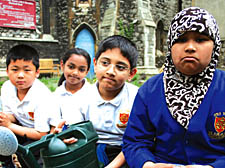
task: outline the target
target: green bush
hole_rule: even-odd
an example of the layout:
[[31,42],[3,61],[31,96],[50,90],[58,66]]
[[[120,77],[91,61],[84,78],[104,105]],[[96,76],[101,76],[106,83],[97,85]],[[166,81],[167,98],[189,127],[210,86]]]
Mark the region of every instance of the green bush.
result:
[[40,78],[40,81],[44,83],[53,93],[57,87],[59,79],[59,77],[50,77],[52,78],[47,77],[44,77]]
[[0,77],[0,88],[1,88],[3,84],[7,79],[8,81],[8,77]]
[[142,77],[138,74],[136,74],[133,78],[131,82],[133,84],[139,87],[142,85],[141,78]]
[[119,35],[127,37],[128,39],[132,39],[133,38],[134,28],[134,24],[133,23],[127,24],[126,25],[122,19],[120,19],[118,23],[119,27],[119,32],[120,30]]
[[[42,77],[38,79],[45,84],[53,93],[57,87],[58,82],[60,77]],[[140,79],[140,75],[138,74],[136,74],[132,80],[131,83],[132,83],[137,86],[139,87],[143,84],[142,83]],[[7,79],[8,81],[8,77],[1,77],[0,80],[0,89],[2,85]],[[92,84],[96,82],[97,81],[96,77],[95,77],[91,79],[87,79],[88,82]]]
[[92,79],[88,78],[87,79],[88,82],[92,84],[96,82],[97,80],[96,76],[95,75]]

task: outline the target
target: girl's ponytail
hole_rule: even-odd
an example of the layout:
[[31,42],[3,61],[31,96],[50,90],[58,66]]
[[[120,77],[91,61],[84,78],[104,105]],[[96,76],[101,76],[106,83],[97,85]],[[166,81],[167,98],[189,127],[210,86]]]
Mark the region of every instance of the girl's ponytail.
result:
[[64,74],[63,72],[58,82],[58,86],[61,86],[64,80],[65,82],[66,78],[65,78]]

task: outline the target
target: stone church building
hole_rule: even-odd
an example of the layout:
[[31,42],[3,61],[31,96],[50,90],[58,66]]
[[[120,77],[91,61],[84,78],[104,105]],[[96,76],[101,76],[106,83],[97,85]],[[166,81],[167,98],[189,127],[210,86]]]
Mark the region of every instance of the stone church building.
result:
[[[0,67],[5,68],[5,58],[7,53],[10,48],[18,44],[26,44],[31,45],[37,49],[41,58],[54,58],[55,61],[59,61],[61,56],[65,53],[67,49],[74,47],[80,47],[86,49],[93,59],[99,43],[105,37],[116,34],[120,34],[128,37],[137,45],[140,55],[138,61],[138,72],[142,74],[154,74],[158,73],[158,69],[163,65],[164,60],[167,49],[166,39],[170,22],[175,14],[179,11],[190,6],[199,6],[209,10],[213,15],[215,14],[218,18],[224,18],[220,16],[225,14],[223,8],[225,4],[224,0],[218,0],[215,2],[208,1],[214,4],[205,3],[206,0],[6,0],[0,0]],[[222,33],[223,46],[219,63],[222,69],[225,65],[225,32]],[[225,26],[222,20],[219,25],[225,30]],[[91,71],[93,72],[93,67]]]

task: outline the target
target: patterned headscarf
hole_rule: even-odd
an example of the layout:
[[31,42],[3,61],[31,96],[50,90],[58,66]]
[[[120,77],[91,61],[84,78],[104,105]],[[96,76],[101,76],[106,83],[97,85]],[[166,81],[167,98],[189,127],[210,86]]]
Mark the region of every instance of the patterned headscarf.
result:
[[[207,11],[198,7],[189,7],[176,14],[171,23],[170,28],[168,34],[168,51],[167,56],[165,61],[164,78],[165,94],[167,105],[171,114],[175,120],[179,123],[187,130],[189,123],[190,120],[197,110],[203,99],[212,81],[214,73],[218,60],[220,48],[220,39],[219,30],[215,20]],[[208,36],[213,40],[214,44],[213,52],[211,58],[209,65],[200,73],[192,76],[187,76],[178,71],[173,63],[171,53],[171,47],[181,35],[188,31],[193,31],[201,33]]]

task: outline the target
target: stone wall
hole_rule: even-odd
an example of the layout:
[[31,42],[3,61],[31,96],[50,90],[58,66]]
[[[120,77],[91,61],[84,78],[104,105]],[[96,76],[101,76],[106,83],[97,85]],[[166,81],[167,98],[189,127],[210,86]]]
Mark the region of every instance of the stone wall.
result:
[[[69,48],[74,47],[76,36],[83,27],[83,25],[87,25],[91,30],[95,38],[96,48],[101,40],[107,36],[107,34],[121,34],[121,28],[118,22],[122,21],[123,28],[126,28],[133,25],[133,33],[130,39],[136,44],[139,51],[138,66],[142,66],[145,65],[145,49],[146,27],[143,27],[143,20],[141,20],[138,13],[140,12],[138,4],[140,0],[92,0],[92,5],[86,8],[75,6],[76,0],[54,0],[56,1],[48,0],[51,2],[50,11],[51,16],[50,25],[51,33],[47,35],[43,33],[42,7],[39,0],[36,0],[36,30],[21,29],[0,27],[0,44],[1,48],[0,53],[0,67],[4,67],[4,60],[9,49],[16,44],[28,44],[34,46],[39,51],[41,59],[50,57],[59,59]],[[167,34],[171,20],[179,10],[179,0],[142,0],[143,2],[151,4],[149,11],[156,26],[161,21],[164,27],[163,30],[166,35]],[[167,36],[165,35],[163,46],[163,53],[159,56],[156,51],[155,64],[156,68],[160,68],[164,62],[165,57],[167,50]],[[222,44],[221,57],[219,63],[220,67],[225,68],[225,42],[223,38]],[[112,18],[117,20],[113,24],[115,25],[101,26],[107,22],[106,14],[110,14]],[[192,0],[183,0],[181,8],[183,9],[192,5]],[[115,6],[116,13],[110,12]],[[150,44],[153,48],[155,45]],[[153,42],[156,39],[152,39]],[[147,38],[152,38],[152,36]]]
[[[92,6],[85,8],[79,7],[75,7],[75,5],[71,8],[71,16],[70,21],[71,19],[71,25],[70,36],[71,40],[70,45],[74,47],[75,42],[75,38],[77,34],[78,32],[79,34],[79,27],[82,28],[82,25],[86,24],[87,26],[91,28],[91,33],[93,30],[94,35],[96,41],[98,39],[98,26],[96,12],[96,8],[95,4],[92,4]],[[73,0],[73,4],[75,4],[75,1],[76,0]],[[97,37],[95,37],[96,36],[97,34]]]
[[57,20],[56,24],[57,34],[57,38],[59,45],[59,49],[61,50],[61,54],[64,54],[69,47],[69,28],[68,30],[69,24],[68,26],[69,20],[68,21],[69,17],[68,2],[67,0],[57,0],[56,7],[57,5],[57,15],[56,20]]
[[[41,10],[41,5],[39,0],[36,0],[36,29],[34,30],[26,29],[12,28],[4,27],[0,27],[0,48],[1,46],[0,55],[0,67],[5,67],[5,59],[8,52],[10,48],[18,44],[25,44],[30,45],[37,49],[41,58],[49,58],[49,57],[58,59],[61,51],[60,50],[57,39],[53,39],[53,37],[52,36],[50,40],[49,38],[46,39],[43,33],[43,29],[42,20],[41,15],[42,17]],[[53,32],[53,33],[57,38],[57,32]]]
[[[118,15],[122,22],[123,26],[123,28],[130,28],[130,30],[133,24],[133,35],[130,39],[135,43],[139,51],[138,65],[144,65],[144,48],[143,37],[144,29],[143,31],[143,26],[141,26],[141,20],[138,20],[138,15],[137,17],[138,12],[137,5],[137,1],[133,0],[121,0],[120,2],[119,13]],[[122,31],[119,25],[119,20],[117,20],[116,34],[121,34],[121,30]]]
[[20,44],[26,44],[31,46],[35,48],[38,52],[40,57],[43,58],[58,58],[61,56],[57,54],[61,52],[60,51],[58,48],[58,43],[46,42],[48,41],[44,42],[42,40],[42,42],[27,40],[29,41],[23,40],[16,40],[18,41],[12,40],[4,40],[1,44],[1,40],[0,39],[1,50],[2,48],[1,53],[5,52],[4,53],[5,57],[6,56],[9,49],[13,46]]
[[11,38],[17,38],[34,39],[39,39],[42,31],[42,26],[40,22],[41,22],[40,17],[40,4],[39,0],[36,0],[36,30],[20,29],[14,28],[0,27],[0,37]]
[[[175,15],[179,10],[179,8],[178,1],[170,0],[150,0],[150,1],[152,12],[153,19],[156,24],[157,25],[159,21],[163,21],[162,22],[164,26],[164,32],[166,35],[165,34],[164,47],[163,51],[160,55],[156,53],[156,58],[155,56],[156,62],[156,67],[159,68],[164,64],[164,60],[168,49],[167,48],[167,35],[169,27],[171,21]],[[187,8],[185,7],[190,7],[192,2],[191,0],[187,0],[182,2],[182,9]]]
[[221,46],[221,50],[218,65],[219,68],[225,69],[225,30],[225,24],[224,19],[225,11],[224,9],[225,5],[225,1],[223,0],[211,1],[207,3],[206,4],[204,0],[197,0],[193,1],[193,3],[194,6],[198,6],[205,9],[211,14],[213,15],[216,20],[217,24],[218,24],[220,33],[221,41],[222,45]]
[[151,1],[150,1],[152,12],[153,19],[157,26],[160,20],[163,24],[164,28],[164,33],[165,35],[163,51],[159,52],[161,53],[159,55],[157,50],[156,54],[156,58],[155,56],[156,62],[156,67],[159,68],[164,64],[165,57],[167,52],[167,44],[166,40],[169,27],[171,21],[174,16],[178,11],[178,6],[177,1],[170,0],[166,1],[162,1],[155,0]]
[[222,39],[221,42],[221,47],[219,59],[218,66],[220,68],[225,69],[225,39]]

